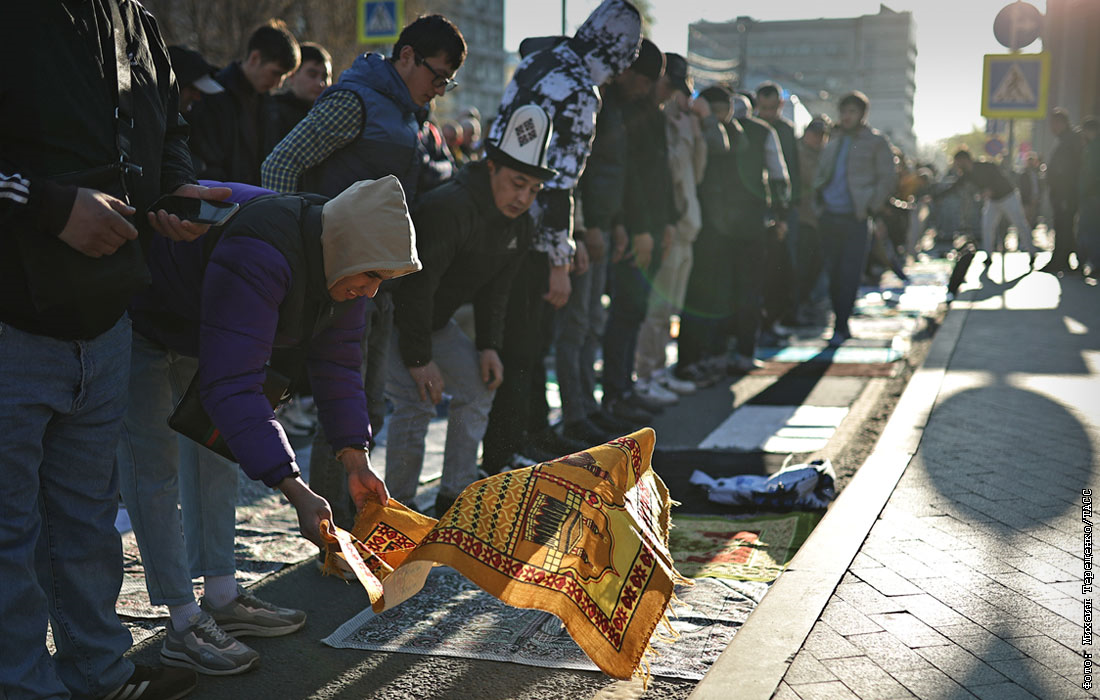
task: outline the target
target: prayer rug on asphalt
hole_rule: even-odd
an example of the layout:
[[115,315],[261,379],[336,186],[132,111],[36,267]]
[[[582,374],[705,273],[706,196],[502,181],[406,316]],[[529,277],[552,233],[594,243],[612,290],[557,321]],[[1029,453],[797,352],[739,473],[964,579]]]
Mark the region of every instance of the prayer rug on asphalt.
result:
[[748,519],[735,519],[718,516],[701,516],[677,515],[674,520],[670,545],[676,568],[685,576],[692,578],[711,577],[736,580],[769,582],[777,578],[796,553],[823,515],[815,512],[797,512],[783,515],[765,516]]
[[664,621],[675,583],[684,581],[675,570],[668,545],[671,500],[666,487],[650,466],[656,436],[650,428],[548,463],[495,475],[470,485],[438,522],[396,504],[383,508],[371,503],[360,512],[353,533],[358,542],[343,541],[329,552],[326,571],[348,570],[347,559],[367,591],[376,613],[390,609],[419,592],[434,562],[451,566],[486,591],[511,606],[551,612],[563,622],[570,635],[600,669],[612,677],[626,679],[638,671],[658,623]]
[[[331,647],[500,661],[540,667],[591,671],[599,670],[570,637],[559,620],[550,613],[538,610],[520,610],[507,606],[450,568],[435,567],[421,592],[398,607],[379,614],[368,607],[321,641]],[[653,639],[654,658],[649,668],[650,675],[699,681],[726,647],[767,590],[767,583],[701,579],[693,586],[679,587],[672,627],[679,636],[675,642]]]

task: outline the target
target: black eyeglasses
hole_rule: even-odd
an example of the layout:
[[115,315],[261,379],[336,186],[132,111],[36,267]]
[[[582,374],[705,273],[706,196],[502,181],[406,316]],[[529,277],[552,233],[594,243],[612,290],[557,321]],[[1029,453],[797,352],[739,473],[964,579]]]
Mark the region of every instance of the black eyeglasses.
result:
[[422,55],[414,51],[414,59],[416,64],[424,66],[434,77],[432,84],[434,88],[444,88],[444,92],[450,92],[458,86],[458,82],[452,78],[441,73],[432,67]]

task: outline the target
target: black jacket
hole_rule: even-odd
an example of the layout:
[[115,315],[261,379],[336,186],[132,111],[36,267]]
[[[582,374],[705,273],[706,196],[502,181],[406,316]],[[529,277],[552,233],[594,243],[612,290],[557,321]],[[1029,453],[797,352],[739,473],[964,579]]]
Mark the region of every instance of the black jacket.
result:
[[[728,126],[732,148],[737,157],[737,169],[739,176],[735,182],[735,190],[739,197],[748,198],[740,201],[760,201],[780,219],[784,219],[790,199],[789,168],[787,180],[776,177],[770,177],[767,156],[768,142],[774,132],[769,123],[755,117],[747,116],[733,120]],[[781,140],[779,156],[786,162]]]
[[675,222],[678,217],[672,199],[672,183],[668,157],[666,119],[656,103],[648,95],[628,106],[625,123],[627,144],[626,179],[623,206],[623,221],[630,236],[648,232],[652,235],[656,245],[660,246],[664,227]]
[[264,158],[266,120],[264,114],[269,96],[256,93],[241,70],[239,62],[234,62],[217,73],[215,78],[225,88],[224,92],[214,95],[207,95],[193,105],[189,114],[191,126],[191,145],[199,178],[228,182],[237,182],[259,186],[261,182],[260,167]]
[[702,120],[702,133],[707,145],[707,160],[703,178],[698,185],[697,191],[700,202],[702,217],[701,235],[726,234],[731,226],[729,219],[727,201],[728,194],[727,190],[731,178],[736,177],[736,164],[730,144],[730,140],[726,125],[718,120],[715,116],[710,115]]
[[1016,188],[1001,167],[991,162],[980,161],[974,162],[970,172],[960,176],[953,182],[947,186],[940,189],[935,196],[942,196],[968,183],[983,192],[988,190],[995,201],[1010,195]]
[[1058,139],[1057,145],[1050,154],[1047,161],[1046,179],[1053,206],[1064,206],[1076,209],[1078,196],[1082,154],[1084,146],[1079,132],[1068,128]]
[[598,114],[592,148],[583,174],[579,182],[584,225],[608,231],[621,215],[626,180],[627,140],[624,122],[624,107],[623,100],[616,85],[612,83],[604,92],[602,106]]
[[274,94],[264,100],[265,123],[263,132],[264,140],[262,151],[261,162],[288,133],[305,117],[313,105],[313,101],[300,99],[290,91]]
[[[92,338],[108,330],[122,315],[132,294],[148,277],[138,244],[126,244],[110,257],[87,258],[56,238],[68,220],[79,184],[124,197],[114,114],[118,97],[110,0],[40,1],[2,4],[0,11],[0,61],[9,68],[0,74],[0,189],[0,277],[0,321],[32,333],[65,339]],[[178,115],[178,92],[172,77],[169,59],[154,18],[136,2],[118,0],[131,66],[133,121],[129,160],[142,168],[141,175],[125,175],[130,203],[139,210],[135,222],[143,238],[152,234],[143,214],[158,195],[195,181],[186,146],[187,126]],[[44,303],[39,291],[58,292],[59,303]]]
[[487,161],[476,161],[465,166],[456,177],[422,196],[413,214],[417,240],[416,245],[423,268],[419,273],[402,278],[393,288],[395,310],[394,323],[399,332],[399,346],[403,363],[409,367],[426,365],[432,358],[431,333],[443,327],[462,304],[473,301],[477,348],[500,350],[503,344],[505,310],[510,289],[521,259],[530,246],[534,222],[526,213],[513,219],[505,217],[495,205],[490,188]]

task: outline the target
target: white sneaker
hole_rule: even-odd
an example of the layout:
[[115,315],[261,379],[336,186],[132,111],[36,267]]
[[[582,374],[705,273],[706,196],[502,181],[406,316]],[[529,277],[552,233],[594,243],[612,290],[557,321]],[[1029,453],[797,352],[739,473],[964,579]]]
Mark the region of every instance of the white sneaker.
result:
[[635,396],[639,397],[643,403],[651,402],[657,405],[662,406],[673,405],[679,401],[679,396],[675,393],[663,387],[655,381],[645,380],[639,380],[635,383],[633,392]]
[[288,435],[299,436],[311,435],[315,432],[317,423],[315,418],[304,412],[299,402],[296,400],[279,408],[276,417]]
[[654,374],[653,379],[658,385],[678,394],[683,395],[687,395],[695,393],[698,387],[693,382],[676,378],[667,369],[663,369]]
[[318,411],[314,398],[311,394],[307,396],[301,396],[296,398],[295,401],[299,406],[303,414],[305,415],[315,422],[317,421]]

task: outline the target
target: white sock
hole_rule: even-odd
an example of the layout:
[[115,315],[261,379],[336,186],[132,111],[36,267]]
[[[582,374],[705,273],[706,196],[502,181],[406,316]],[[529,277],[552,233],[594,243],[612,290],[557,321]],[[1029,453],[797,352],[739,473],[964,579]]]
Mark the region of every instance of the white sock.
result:
[[169,610],[172,626],[175,631],[180,632],[188,627],[190,618],[200,612],[200,608],[197,602],[193,600],[187,604],[176,606],[169,606]]
[[224,607],[236,599],[238,595],[238,587],[234,574],[218,576],[205,576],[204,581],[204,597],[213,607],[218,608]]

